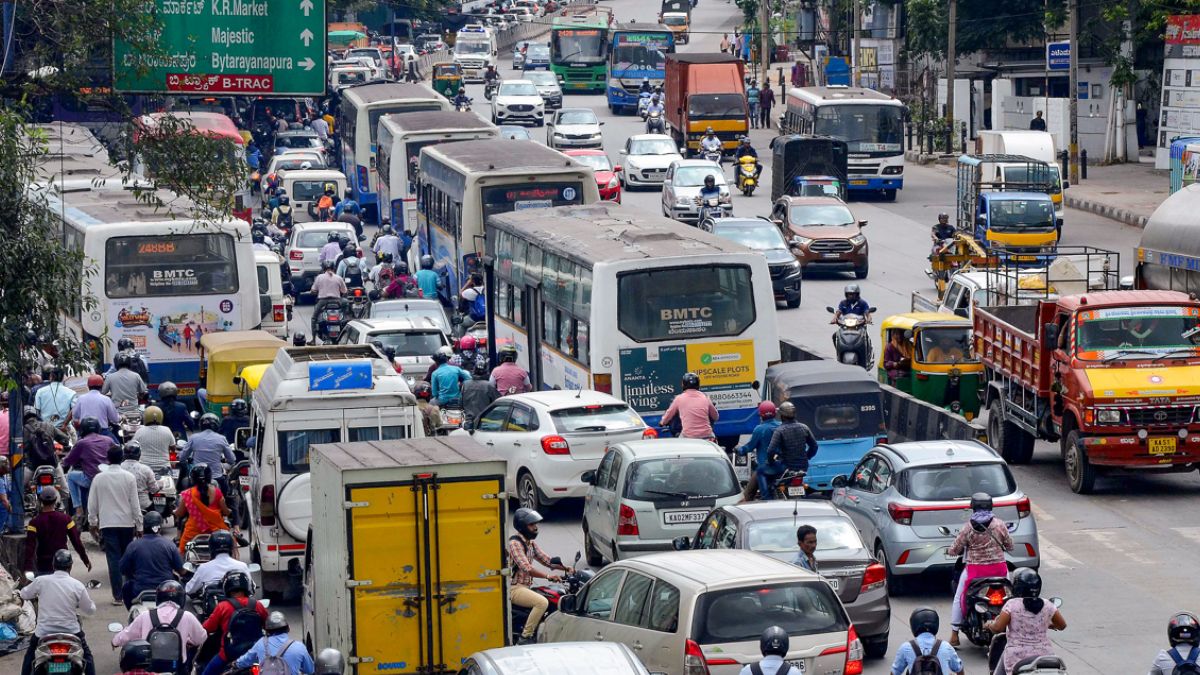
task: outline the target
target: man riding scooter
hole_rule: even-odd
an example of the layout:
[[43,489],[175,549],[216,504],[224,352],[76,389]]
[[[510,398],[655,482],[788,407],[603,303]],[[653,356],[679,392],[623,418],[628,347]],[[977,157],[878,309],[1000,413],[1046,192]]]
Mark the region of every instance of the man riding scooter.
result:
[[706,158],[712,158],[715,154],[715,157],[711,160],[720,165],[722,159],[723,143],[717,136],[714,130],[711,126],[706,129],[706,134],[702,139],[700,143],[700,152]]
[[544,519],[537,511],[524,507],[516,510],[513,519],[513,526],[517,533],[509,538],[508,553],[513,563],[509,594],[510,603],[531,609],[521,634],[520,644],[534,643],[536,630],[549,605],[548,600],[531,589],[534,578],[542,578],[552,581],[561,581],[561,575],[544,573],[533,566],[533,559],[549,569],[572,573],[573,569],[550,558],[534,541],[538,534],[538,523]]
[[740,140],[735,155],[737,162],[735,171],[737,188],[749,197],[756,187],[763,168],[758,161],[758,154],[751,144],[749,136],[743,136]]
[[651,99],[645,110],[646,128],[647,133],[664,133],[664,128],[663,117],[665,114],[665,110],[658,94],[653,94]]

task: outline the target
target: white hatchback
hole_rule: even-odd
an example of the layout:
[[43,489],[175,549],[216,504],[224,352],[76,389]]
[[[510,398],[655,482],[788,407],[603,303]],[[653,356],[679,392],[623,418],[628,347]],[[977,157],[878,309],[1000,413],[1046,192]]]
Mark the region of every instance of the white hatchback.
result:
[[483,412],[471,431],[475,440],[491,449],[508,463],[507,485],[516,485],[517,497],[521,506],[539,509],[565,498],[584,497],[589,486],[581,480],[583,475],[596,469],[612,444],[655,437],[655,433],[628,404],[610,395],[590,390],[558,390],[503,396]]

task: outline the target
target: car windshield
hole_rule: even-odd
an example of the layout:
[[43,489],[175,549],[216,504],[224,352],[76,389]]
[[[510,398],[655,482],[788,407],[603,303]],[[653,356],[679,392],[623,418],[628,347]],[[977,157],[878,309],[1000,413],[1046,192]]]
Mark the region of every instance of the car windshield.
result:
[[500,131],[503,138],[511,140],[531,140],[532,138],[530,132],[526,129],[518,127],[502,127]]
[[404,331],[373,333],[369,335],[368,341],[373,342],[377,340],[383,344],[385,348],[391,348],[395,350],[395,357],[421,357],[430,356],[439,348],[447,344],[447,340],[439,330],[431,331]]
[[758,250],[787,249],[786,244],[778,228],[768,223],[752,226],[729,225],[724,227],[718,222],[713,231],[717,235],[732,240],[751,249]]
[[427,318],[444,329],[448,328],[445,314],[438,308],[423,306],[413,306],[406,302],[381,302],[372,304],[370,311],[370,318],[375,319],[400,318],[407,318],[417,321]]
[[750,550],[767,554],[797,552],[799,548],[797,543],[796,532],[799,525],[811,525],[817,528],[817,551],[845,549],[863,549],[863,543],[852,522],[844,517],[800,517],[796,518],[790,517],[774,520],[750,521],[746,533],[746,545]]
[[571,110],[567,111],[559,111],[557,123],[561,125],[572,125],[595,124],[598,122],[595,114],[589,110]]
[[698,187],[703,186],[705,177],[712,175],[715,179],[715,184],[719,187],[726,186],[725,178],[721,169],[715,166],[681,166],[675,172],[673,182],[676,187]]
[[920,337],[917,347],[918,351],[917,362],[935,364],[953,364],[972,359],[971,348],[971,329],[970,325],[959,327],[926,328],[920,331]]
[[988,202],[989,228],[998,232],[1031,231],[1053,231],[1056,226],[1053,204],[1048,198],[1036,200],[1020,199],[992,198]]
[[642,428],[646,425],[639,415],[626,404],[596,404],[551,411],[551,417],[555,424],[557,431],[561,433],[593,431],[612,431]]
[[848,631],[850,624],[842,605],[828,584],[819,579],[786,583],[754,584],[733,589],[704,593],[697,601],[692,634],[700,645],[738,643],[756,641],[765,629],[772,626],[780,626],[791,636],[821,635]]
[[649,459],[634,462],[630,467],[625,486],[625,499],[654,502],[699,498],[718,498],[734,495],[740,490],[740,486],[728,460],[723,457],[669,457]]
[[505,83],[500,86],[499,93],[500,96],[539,96],[535,86],[531,83],[525,81],[520,83]]
[[607,156],[599,154],[590,155],[572,155],[573,159],[583,164],[590,166],[595,170],[600,171],[612,171],[612,166]]
[[551,85],[558,86],[558,81],[557,77],[554,73],[544,71],[532,71],[525,74],[525,78],[537,85],[544,86]]
[[490,44],[486,42],[465,42],[459,41],[455,46],[455,52],[461,54],[486,54],[490,52]]
[[825,105],[818,108],[813,133],[817,135],[829,136],[846,141],[849,153],[868,153],[873,152],[890,154],[902,151],[904,107],[896,105],[872,105],[856,103],[852,105]]
[[975,492],[984,492],[995,498],[1011,494],[1016,490],[1015,482],[1006,465],[1000,462],[975,463],[928,466],[919,466],[903,471],[899,487],[902,494],[909,499],[920,501],[948,501],[969,499]]
[[689,119],[693,120],[706,119],[737,119],[744,118],[746,114],[745,99],[741,94],[704,94],[702,95],[693,95],[688,98]]
[[679,149],[671,139],[667,138],[659,139],[646,139],[632,140],[629,145],[628,155],[675,155],[679,153]]
[[297,136],[285,136],[281,135],[277,136],[275,146],[279,148],[297,149],[322,147],[322,143],[317,136],[295,135]]
[[1095,360],[1118,358],[1125,352],[1141,358],[1153,355],[1177,352],[1181,356],[1195,355],[1200,349],[1200,310],[1188,307],[1156,307],[1150,306],[1086,310],[1079,313],[1076,336],[1076,346],[1079,357]]
[[541,59],[549,59],[549,55],[550,51],[548,46],[544,45],[531,45],[527,51],[527,57],[535,57]]
[[794,205],[789,207],[788,218],[790,224],[802,226],[809,225],[832,225],[849,226],[855,223],[853,216],[847,207],[837,204],[824,204],[822,205]]
[[351,50],[346,53],[344,58],[347,60],[359,58],[367,58],[377,65],[382,65],[382,61],[379,52],[375,50]]
[[305,164],[309,165],[308,169],[315,169],[326,168],[324,163],[321,159],[314,156],[302,155],[298,155],[294,157],[282,156],[273,161],[273,170],[277,171],[302,170]]

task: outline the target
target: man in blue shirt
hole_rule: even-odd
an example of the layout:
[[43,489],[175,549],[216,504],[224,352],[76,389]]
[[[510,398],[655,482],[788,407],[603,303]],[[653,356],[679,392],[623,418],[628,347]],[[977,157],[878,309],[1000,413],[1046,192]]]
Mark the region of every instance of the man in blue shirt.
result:
[[150,510],[143,517],[143,536],[134,540],[121,556],[120,565],[122,577],[125,581],[122,593],[126,609],[130,608],[134,600],[144,591],[156,589],[162,582],[175,579],[177,574],[183,574],[183,561],[178,549],[172,540],[160,536],[162,517],[158,512]]
[[772,499],[771,488],[774,479],[781,473],[781,468],[771,463],[768,448],[775,430],[781,423],[776,416],[776,407],[771,401],[764,401],[758,405],[758,411],[760,418],[760,424],[755,427],[748,442],[737,450],[739,455],[745,455],[751,452],[755,453],[757,464],[755,471],[755,479],[750,482],[757,485],[760,500],[768,500]]
[[189,430],[195,429],[186,404],[177,400],[178,388],[173,382],[166,381],[159,385],[157,391],[159,398],[158,407],[163,411],[164,423],[179,440],[187,440]]
[[289,627],[285,616],[280,611],[271,611],[264,624],[266,635],[258,640],[247,652],[237,659],[235,665],[239,668],[245,668],[257,664],[261,666],[271,657],[279,657],[287,664],[290,675],[311,674],[315,672],[315,664],[303,643],[293,640],[288,633]]
[[833,319],[834,324],[842,315],[849,314],[854,314],[862,316],[868,321],[870,317],[870,305],[860,298],[860,287],[856,284],[849,284],[844,288],[845,299],[839,303]]
[[182,473],[184,466],[206,464],[210,467],[213,478],[218,484],[223,494],[229,495],[229,486],[222,462],[232,465],[237,462],[229,442],[219,432],[220,421],[214,413],[207,413],[200,418],[199,423],[201,430],[190,437],[188,446],[178,454],[178,461]]
[[432,373],[430,381],[434,400],[441,407],[460,407],[462,399],[461,384],[470,379],[469,373],[461,367],[462,363],[461,355],[454,355],[446,364],[439,367]]
[[57,428],[64,429],[67,421],[71,416],[71,411],[74,406],[77,396],[75,392],[63,384],[64,378],[63,369],[52,366],[49,370],[49,383],[38,390],[34,398],[34,406],[41,415],[43,420]]
[[919,649],[923,656],[936,656],[942,673],[962,675],[964,668],[963,663],[952,646],[935,638],[940,622],[937,612],[929,607],[919,607],[910,614],[910,626],[915,639],[901,645],[897,651],[891,670],[891,675],[905,675],[918,659],[914,648]]
[[434,261],[432,255],[423,255],[420,260],[421,269],[415,275],[417,284],[421,291],[424,298],[429,299],[438,299],[438,290],[440,278],[434,268]]

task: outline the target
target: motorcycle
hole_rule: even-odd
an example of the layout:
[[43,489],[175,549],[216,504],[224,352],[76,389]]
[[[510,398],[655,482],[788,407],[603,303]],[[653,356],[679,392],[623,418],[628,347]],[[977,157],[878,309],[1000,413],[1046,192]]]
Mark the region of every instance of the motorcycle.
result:
[[655,134],[665,134],[665,127],[661,111],[657,111],[650,112],[645,116],[646,124],[646,133]]
[[232,515],[235,523],[244,528],[249,527],[249,515],[247,501],[250,490],[251,481],[250,474],[250,462],[246,458],[234,464],[232,471],[229,475],[231,492],[236,492],[240,497],[238,504],[240,509]]
[[[1065,664],[1059,657],[1052,655],[1042,655],[1027,658],[1017,663],[1014,669],[1014,675],[1065,675],[1067,671]],[[1007,644],[1007,637],[1004,632],[994,637],[989,648],[988,658],[989,662],[989,672],[993,672],[1000,661]],[[1061,599],[1052,597],[1051,602],[1061,606]]]
[[160,476],[156,474],[157,489],[151,495],[151,510],[158,512],[165,520],[172,516],[176,505],[177,495],[175,483],[171,475],[165,474]]
[[438,435],[445,435],[452,431],[461,428],[465,417],[465,413],[461,405],[440,407],[441,424],[437,430]]
[[317,335],[324,343],[329,344],[336,342],[348,320],[346,313],[345,302],[334,305],[329,305],[322,309],[318,316]]
[[494,96],[499,87],[498,82],[489,82],[485,84],[484,95],[486,99],[490,101]]
[[706,220],[723,218],[726,215],[718,197],[710,197],[703,199],[697,197],[696,201],[700,206],[698,223],[703,225]]
[[132,439],[143,423],[143,411],[140,409],[132,411],[124,411],[120,413],[119,428],[119,435],[122,442],[127,442]]
[[[36,468],[27,488],[24,493],[24,506],[26,513],[34,514],[38,512],[38,492],[44,487],[55,487],[55,472],[53,467],[47,466],[41,466]],[[60,504],[60,508],[65,508],[65,504]],[[60,499],[61,503],[66,499]]]
[[716,164],[719,166],[722,164],[723,156],[722,152],[719,150],[702,150],[701,151],[703,158]]
[[[986,623],[998,617],[1005,603],[1013,597],[1011,583],[1007,577],[980,577],[972,580],[964,591],[965,599],[965,612],[961,630],[972,643],[978,646],[987,647],[993,641],[993,634],[984,627]],[[964,566],[963,557],[959,556],[955,569],[954,580],[958,580],[961,576]]]
[[648,92],[642,92],[639,96],[637,111],[638,114],[644,121],[647,117],[647,109],[651,100],[652,94]]
[[[577,552],[572,566],[576,570],[569,574],[564,575],[562,582],[536,586],[531,589],[546,598],[548,602],[548,607],[542,618],[542,623],[551,614],[558,610],[560,600],[567,595],[575,596],[594,575],[593,571],[577,569],[582,553]],[[511,613],[512,621],[511,628],[512,644],[518,644],[529,613],[530,609],[513,604]],[[555,564],[561,564],[561,558],[555,557],[550,560]]]
[[750,155],[745,155],[738,160],[737,177],[736,184],[738,189],[746,196],[751,196],[757,187],[758,169],[758,159]]
[[[866,328],[868,322],[865,317],[855,314],[844,314],[837,319],[837,328],[833,336],[833,342],[837,356],[839,362],[850,365],[858,365],[870,371],[873,361],[873,349],[869,334]],[[827,311],[836,314],[836,309],[827,306]],[[871,307],[869,311],[874,312],[877,308]]]
[[801,499],[805,497],[807,493],[807,487],[804,481],[806,472],[795,469],[785,469],[783,473],[774,482],[773,489],[776,500],[784,500]]
[[31,672],[35,675],[83,675],[85,668],[83,643],[76,635],[68,633],[53,633],[40,638],[33,659]]
[[351,287],[349,291],[348,299],[349,303],[349,313],[352,318],[357,319],[362,319],[367,317],[371,306],[371,300],[369,294],[361,287]]
[[472,99],[466,98],[465,100],[456,104],[456,112],[471,112]]

